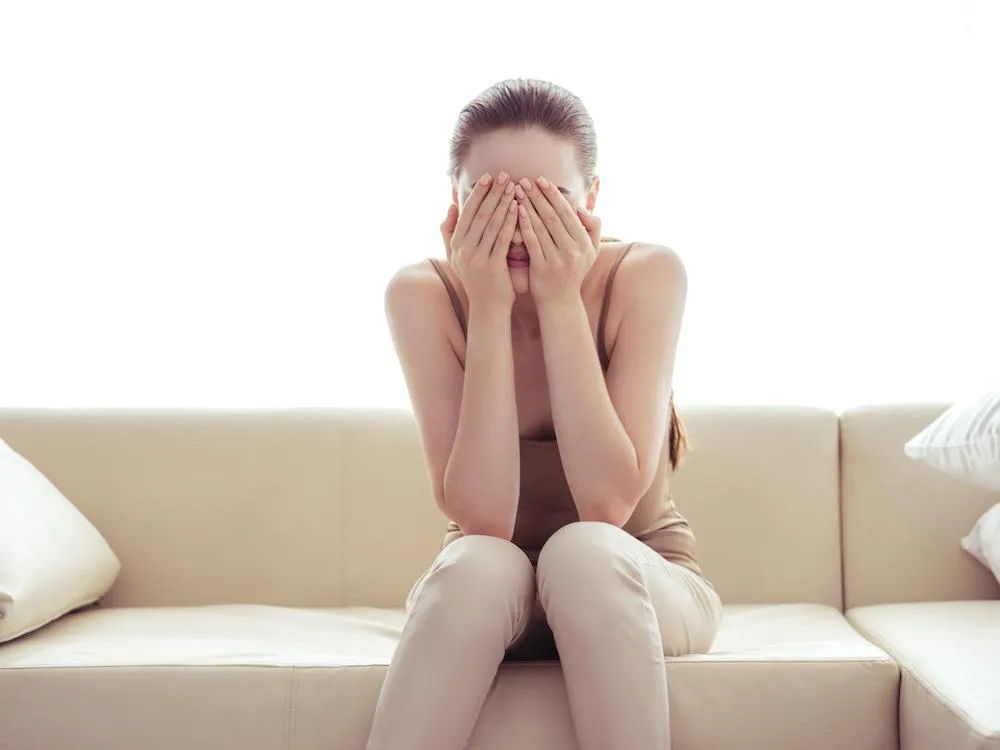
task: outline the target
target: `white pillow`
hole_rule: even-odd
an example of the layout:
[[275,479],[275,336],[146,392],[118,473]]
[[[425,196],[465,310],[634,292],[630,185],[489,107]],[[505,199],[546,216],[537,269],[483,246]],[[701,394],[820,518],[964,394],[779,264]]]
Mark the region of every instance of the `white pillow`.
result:
[[103,537],[42,473],[0,439],[0,644],[36,629],[73,610],[96,601],[110,589],[120,570],[120,562]]
[[975,399],[956,404],[906,444],[905,451],[910,458],[922,461],[939,470],[984,487],[1000,491],[1000,391],[995,391]]
[[981,563],[991,570],[1000,583],[1000,503],[997,503],[979,519],[970,534],[961,541],[962,547]]

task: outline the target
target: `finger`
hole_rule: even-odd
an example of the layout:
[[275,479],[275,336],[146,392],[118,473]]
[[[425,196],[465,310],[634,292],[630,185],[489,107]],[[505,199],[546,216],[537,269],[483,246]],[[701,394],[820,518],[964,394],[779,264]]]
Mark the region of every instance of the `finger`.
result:
[[[510,193],[502,193],[500,202],[495,208],[484,229],[478,250],[489,254],[492,250],[506,218],[508,206],[514,199],[512,190]],[[484,203],[483,208],[487,205]]]
[[527,220],[538,239],[542,252],[546,258],[551,258],[558,248],[550,234],[548,229],[542,221],[530,200],[527,199],[520,202],[525,209],[527,214]]
[[530,264],[536,265],[545,261],[546,257],[545,251],[531,221],[529,212],[523,202],[518,204],[518,223],[520,227],[523,241],[528,252]]
[[504,215],[503,223],[495,241],[491,254],[498,264],[505,264],[508,251],[517,223],[517,202],[512,198],[506,202],[506,207]]
[[542,189],[535,181],[524,178],[521,183],[529,200],[534,208],[537,216],[541,219],[555,245],[559,247],[569,248],[576,243]]
[[584,228],[590,240],[595,248],[599,247],[602,228],[602,220],[598,217],[590,213],[582,207],[577,207],[577,215],[579,216],[581,224]]
[[577,242],[589,242],[589,236],[574,207],[556,185],[541,176],[535,183],[553,209],[570,237]]
[[492,184],[492,176],[487,173],[480,177],[470,194],[462,206],[458,222],[454,234],[460,237],[465,237],[484,198],[488,193]]
[[484,197],[474,217],[466,238],[489,251],[495,238],[495,231],[499,230],[499,223],[494,228],[494,234],[488,235],[486,230],[495,213],[502,198],[512,195],[513,187],[506,173],[501,172],[497,179],[493,181],[492,187]]

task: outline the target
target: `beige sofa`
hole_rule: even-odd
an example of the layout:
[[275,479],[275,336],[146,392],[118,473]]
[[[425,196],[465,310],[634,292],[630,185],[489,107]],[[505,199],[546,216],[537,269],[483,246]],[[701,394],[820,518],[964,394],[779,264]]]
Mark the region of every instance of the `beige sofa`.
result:
[[[321,750],[360,750],[364,745],[378,692],[402,624],[401,605],[410,584],[437,553],[445,523],[432,505],[413,419],[405,412],[318,410],[257,413],[12,411],[0,411],[0,436],[47,474],[105,535],[124,565],[118,583],[100,605],[73,614],[0,648],[0,747],[4,750]],[[959,483],[905,458],[902,443],[944,410],[937,406],[869,408],[838,414],[809,408],[690,408],[682,411],[695,449],[675,479],[676,496],[699,536],[702,561],[728,608],[712,654],[669,660],[670,704],[675,750],[759,749],[764,750],[976,750],[1000,747],[1000,588],[990,574],[961,550],[958,542],[997,496]],[[503,665],[470,744],[471,750],[568,750],[576,747],[558,664]]]

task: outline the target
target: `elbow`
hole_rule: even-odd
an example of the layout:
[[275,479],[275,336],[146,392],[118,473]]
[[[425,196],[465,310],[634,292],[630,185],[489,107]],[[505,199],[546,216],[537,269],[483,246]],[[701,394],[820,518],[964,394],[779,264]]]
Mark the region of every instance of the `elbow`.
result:
[[466,523],[459,523],[462,533],[467,536],[472,535],[487,536],[497,538],[508,542],[512,541],[513,535],[513,525],[509,524],[492,522],[486,519],[478,521],[473,521]]
[[450,514],[446,510],[446,515],[458,525],[464,535],[473,535],[494,537],[506,541],[512,541],[514,528],[514,519],[501,518],[496,516],[478,512],[470,512],[465,505],[465,510],[455,507]]
[[604,499],[583,505],[579,510],[579,517],[581,521],[603,522],[622,528],[627,522],[634,511],[637,501],[621,499]]
[[628,522],[642,497],[648,489],[651,483],[651,478],[640,477],[636,477],[635,486],[626,488],[622,491],[611,491],[607,488],[600,496],[595,495],[577,503],[579,516],[581,521],[593,521],[607,523],[621,528]]
[[[495,512],[483,512],[490,507],[490,503],[485,503],[482,498],[456,498],[454,493],[441,492],[436,499],[439,510],[460,528],[464,535],[474,535],[489,536],[509,541],[513,539],[514,523],[513,513]],[[512,500],[509,505],[512,509],[516,507],[516,501]]]

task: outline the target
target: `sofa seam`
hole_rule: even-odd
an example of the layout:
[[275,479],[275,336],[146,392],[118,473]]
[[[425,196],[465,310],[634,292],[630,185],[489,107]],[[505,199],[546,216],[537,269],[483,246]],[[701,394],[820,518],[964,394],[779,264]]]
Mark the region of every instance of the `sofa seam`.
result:
[[298,668],[293,665],[290,669],[290,674],[286,692],[287,706],[287,711],[286,722],[284,730],[284,745],[287,750],[293,750],[295,742],[295,725],[296,705],[298,693]]
[[[155,670],[220,668],[224,669],[307,670],[317,669],[340,670],[388,668],[388,664],[384,662],[365,664],[341,665],[218,664],[134,664],[34,666],[30,667],[0,666],[0,673],[9,672],[104,669],[112,670],[127,669],[150,669]],[[895,659],[888,655],[884,657],[839,659],[835,658],[824,659],[766,658],[744,659],[692,659],[688,656],[666,657],[666,664],[766,664],[776,666],[784,666],[792,664],[807,664],[811,665],[828,664],[888,664],[899,666]],[[535,664],[542,665],[559,663],[555,661],[541,661],[529,663],[504,664],[504,666],[521,668]]]
[[992,732],[987,733],[980,724],[952,701],[946,698],[936,689],[914,668],[910,662],[890,650],[883,639],[877,637],[868,629],[855,622],[850,623],[864,636],[887,652],[900,668],[900,679],[899,720],[901,725],[902,717],[902,685],[904,673],[910,675],[914,682],[918,685],[940,705],[953,715],[964,720],[967,725],[979,738],[990,741],[1000,738],[1000,733]]
[[844,477],[844,446],[843,421],[842,414],[837,414],[836,473],[836,492],[838,507],[838,516],[839,530],[838,547],[840,578],[840,610],[843,614],[847,609],[847,585],[846,576],[847,572],[846,557],[845,508]]

